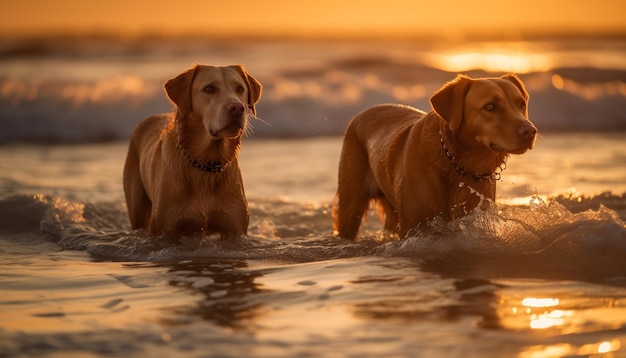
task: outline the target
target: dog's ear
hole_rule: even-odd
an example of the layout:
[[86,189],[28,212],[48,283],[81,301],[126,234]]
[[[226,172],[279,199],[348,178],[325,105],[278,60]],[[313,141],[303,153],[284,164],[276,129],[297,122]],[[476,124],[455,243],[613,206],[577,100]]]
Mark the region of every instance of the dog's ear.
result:
[[[529,95],[523,83],[516,75],[509,73],[500,78],[505,79],[513,83],[520,91],[525,100],[528,101],[529,99]],[[525,116],[528,117],[528,106],[526,106],[525,112]]]
[[435,94],[429,99],[435,113],[448,122],[450,130],[453,131],[457,130],[461,125],[464,114],[464,107],[465,97],[469,89],[472,82],[472,80],[469,76],[459,74],[455,79],[445,84],[444,86],[434,93]]
[[260,99],[262,91],[262,86],[260,82],[253,77],[240,65],[234,65],[233,67],[239,72],[247,84],[248,90],[248,106],[252,111],[254,116],[256,114],[256,110],[255,106]]
[[529,95],[523,83],[522,82],[516,75],[509,73],[500,78],[505,79],[511,82],[518,87],[524,98],[524,99],[528,100],[529,99]]
[[176,77],[167,81],[164,86],[168,98],[177,106],[180,112],[187,113],[191,111],[191,87],[199,65],[196,65],[180,74]]

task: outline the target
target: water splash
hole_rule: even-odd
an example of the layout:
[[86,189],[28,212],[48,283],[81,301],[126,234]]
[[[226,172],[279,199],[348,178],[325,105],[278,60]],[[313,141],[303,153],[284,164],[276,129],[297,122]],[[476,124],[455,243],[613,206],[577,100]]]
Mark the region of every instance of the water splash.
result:
[[534,196],[526,206],[498,205],[488,200],[464,217],[450,222],[437,218],[418,227],[402,241],[378,231],[367,230],[356,243],[333,238],[327,207],[273,200],[258,200],[251,203],[252,219],[249,238],[221,240],[217,236],[172,238],[168,237],[152,237],[142,230],[130,230],[123,203],[107,203],[95,204],[70,201],[43,195],[28,196],[24,195],[0,199],[1,217],[8,219],[0,222],[0,233],[20,233],[56,242],[61,249],[84,251],[99,259],[122,261],[160,261],[202,258],[257,259],[297,262],[305,262],[375,255],[413,257],[439,270],[461,270],[464,274],[545,277],[564,275],[580,279],[623,276],[626,271],[626,225],[617,213],[600,203],[598,208],[575,212],[556,200],[548,201]]
[[570,275],[582,279],[600,277],[623,276],[626,271],[626,225],[617,213],[601,204],[597,210],[590,209],[575,214],[557,201],[547,202],[534,196],[527,207],[511,206],[500,207],[492,202],[470,212],[467,216],[451,222],[435,219],[419,227],[408,237],[401,241],[386,243],[379,248],[380,254],[407,256],[419,258],[439,269],[469,270],[481,275],[520,275],[536,277],[549,277],[553,275]]

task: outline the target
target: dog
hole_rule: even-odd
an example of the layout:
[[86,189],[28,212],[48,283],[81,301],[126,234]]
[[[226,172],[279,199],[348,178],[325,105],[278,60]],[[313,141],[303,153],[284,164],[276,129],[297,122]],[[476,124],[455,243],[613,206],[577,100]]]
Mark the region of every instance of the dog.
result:
[[362,218],[366,215],[371,201],[376,203],[384,228],[403,237],[420,223],[436,217],[452,220],[461,217],[478,205],[483,197],[494,200],[496,195],[496,183],[505,167],[509,154],[521,154],[532,148],[538,131],[528,118],[528,93],[522,81],[515,75],[510,74],[497,78],[485,78],[473,79],[465,75],[459,75],[435,92],[430,99],[433,110],[427,113],[406,105],[384,104],[371,107],[358,114],[350,121],[345,132],[339,167],[337,192],[333,207],[334,235],[351,240],[356,238]]
[[246,235],[249,221],[249,214],[238,158],[241,140],[247,128],[249,116],[256,117],[256,104],[261,97],[262,85],[240,65],[224,66],[210,66],[197,64],[174,78],[167,81],[164,86],[167,96],[176,107],[175,112],[151,116],[139,123],[131,138],[123,174],[124,190],[132,229],[145,229],[151,236],[164,235],[175,235],[220,234],[222,238]]

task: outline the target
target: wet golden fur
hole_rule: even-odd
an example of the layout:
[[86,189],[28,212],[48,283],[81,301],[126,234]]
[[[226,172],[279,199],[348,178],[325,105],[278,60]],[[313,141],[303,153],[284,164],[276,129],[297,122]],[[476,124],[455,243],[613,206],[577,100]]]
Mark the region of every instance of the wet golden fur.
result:
[[[481,195],[494,201],[496,193],[495,180],[480,180],[491,176],[505,161],[510,153],[520,154],[533,147],[537,130],[528,119],[528,94],[522,82],[514,74],[496,78],[472,79],[462,74],[434,93],[430,100],[433,110],[427,113],[408,106],[393,104],[378,105],[367,109],[355,116],[346,128],[339,168],[338,188],[333,211],[334,228],[338,237],[355,240],[362,219],[367,212],[371,200],[377,202],[385,228],[403,237],[422,221],[438,216],[450,219],[462,216],[479,204]],[[445,145],[453,159],[449,158],[442,146],[439,132]]]
[[174,113],[155,115],[147,118],[138,125],[131,139],[124,169],[124,188],[130,221],[133,229],[143,228],[151,235],[182,235],[218,233],[223,236],[241,236],[247,233],[249,217],[242,178],[238,163],[238,153],[242,136],[246,129],[248,116],[255,116],[255,105],[260,98],[262,86],[239,65],[221,67],[197,65],[165,83],[165,89],[168,97],[177,107]]

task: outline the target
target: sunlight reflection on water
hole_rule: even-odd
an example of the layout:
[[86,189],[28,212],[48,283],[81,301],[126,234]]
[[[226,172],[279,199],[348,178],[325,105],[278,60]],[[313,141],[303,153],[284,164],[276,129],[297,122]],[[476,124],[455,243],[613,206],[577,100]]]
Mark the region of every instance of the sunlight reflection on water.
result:
[[619,350],[622,345],[620,339],[613,339],[615,340],[597,342],[586,344],[580,347],[570,344],[558,344],[532,347],[518,356],[520,358],[545,358],[552,357],[575,356],[594,356],[598,354],[606,355],[609,357],[622,357],[619,354]]
[[[619,333],[620,324],[616,323],[626,318],[626,311],[622,309],[615,309],[622,306],[623,297],[594,297],[592,289],[585,293],[564,295],[563,287],[555,288],[554,293],[543,296],[536,296],[524,297],[503,293],[499,302],[498,314],[502,321],[503,327],[520,332],[531,332],[545,338],[545,344],[534,345],[529,347],[518,355],[519,358],[539,358],[569,356],[584,356],[600,354],[609,354],[612,358],[626,343],[626,337]],[[576,336],[587,338],[577,341],[566,338]],[[550,340],[557,336],[562,338],[558,343],[554,343]],[[592,332],[606,332],[603,334],[592,334]],[[529,282],[529,288],[537,284]],[[617,332],[609,333],[611,329],[617,329]]]
[[526,307],[551,307],[558,306],[559,302],[559,298],[530,298],[530,297],[522,300],[522,305]]

